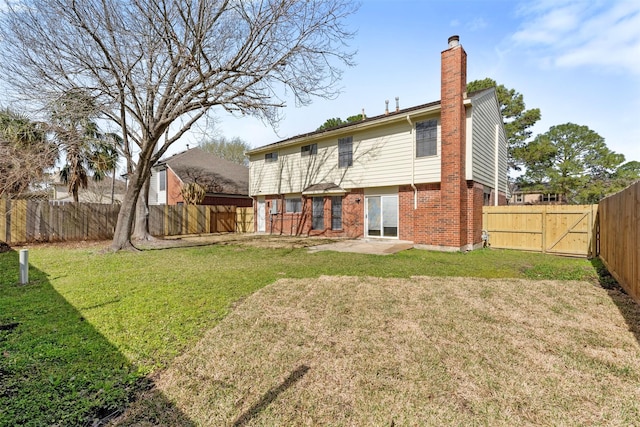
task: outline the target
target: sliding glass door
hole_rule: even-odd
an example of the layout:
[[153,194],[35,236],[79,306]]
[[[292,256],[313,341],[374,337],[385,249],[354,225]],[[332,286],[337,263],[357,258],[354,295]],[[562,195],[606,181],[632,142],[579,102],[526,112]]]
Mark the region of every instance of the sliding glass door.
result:
[[368,196],[365,198],[367,215],[366,226],[366,237],[398,237],[398,195],[386,195],[384,196]]

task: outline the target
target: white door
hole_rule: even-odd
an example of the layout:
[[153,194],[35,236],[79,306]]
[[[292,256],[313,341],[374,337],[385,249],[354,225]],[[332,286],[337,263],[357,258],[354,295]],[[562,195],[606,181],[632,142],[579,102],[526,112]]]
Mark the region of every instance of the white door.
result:
[[266,232],[266,215],[265,208],[266,210],[265,200],[263,199],[257,201],[257,232],[262,233]]

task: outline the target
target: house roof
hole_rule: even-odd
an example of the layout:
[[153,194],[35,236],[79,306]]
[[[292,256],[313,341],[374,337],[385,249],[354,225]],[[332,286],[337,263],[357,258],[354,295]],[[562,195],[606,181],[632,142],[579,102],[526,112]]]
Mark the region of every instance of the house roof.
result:
[[303,190],[302,195],[315,195],[338,194],[345,194],[346,190],[339,186],[334,183],[321,183],[317,184],[314,184],[310,186]]
[[[357,128],[373,126],[397,120],[405,120],[407,115],[411,113],[417,114],[440,110],[440,100],[403,109],[367,118],[359,121],[346,123],[335,127],[319,130],[298,135],[253,149],[248,151],[247,154],[255,154],[267,151],[283,145],[292,145],[310,138],[327,136],[335,133],[342,132],[347,128]],[[481,97],[490,92],[494,92],[495,88],[489,88],[468,93],[465,101],[471,102],[475,98]]]
[[184,183],[196,182],[204,186],[209,193],[248,195],[249,169],[245,166],[223,159],[196,147],[187,150],[160,161],[154,167],[168,166]]

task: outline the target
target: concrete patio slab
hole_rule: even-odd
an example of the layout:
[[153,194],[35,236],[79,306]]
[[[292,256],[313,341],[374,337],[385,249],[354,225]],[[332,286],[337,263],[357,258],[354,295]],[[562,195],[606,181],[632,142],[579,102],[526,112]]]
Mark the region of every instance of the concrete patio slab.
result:
[[327,251],[348,252],[381,255],[390,255],[405,250],[413,248],[414,246],[413,242],[407,241],[391,240],[393,241],[385,240],[360,239],[356,240],[345,240],[333,243],[319,245],[308,248],[309,252]]

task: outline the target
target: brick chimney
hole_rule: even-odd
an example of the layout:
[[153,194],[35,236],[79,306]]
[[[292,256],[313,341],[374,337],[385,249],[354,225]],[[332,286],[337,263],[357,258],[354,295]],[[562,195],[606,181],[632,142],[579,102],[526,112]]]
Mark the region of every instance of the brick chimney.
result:
[[466,110],[463,102],[466,95],[466,75],[467,55],[459,41],[459,36],[455,35],[448,39],[448,48],[441,53],[441,185],[442,209],[439,226],[443,233],[443,246],[463,249],[467,244],[467,190],[465,160],[466,156],[465,149]]

